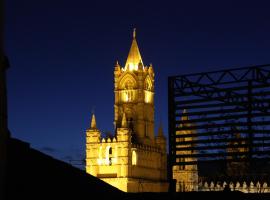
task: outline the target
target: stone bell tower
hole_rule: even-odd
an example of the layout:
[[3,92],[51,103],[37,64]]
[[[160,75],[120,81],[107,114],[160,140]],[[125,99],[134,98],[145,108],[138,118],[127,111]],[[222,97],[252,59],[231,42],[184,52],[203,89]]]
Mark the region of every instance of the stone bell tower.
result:
[[116,128],[120,126],[123,113],[125,113],[129,128],[133,130],[134,134],[133,137],[133,141],[138,143],[145,144],[153,144],[154,140],[154,73],[152,65],[146,67],[143,63],[136,39],[136,34],[135,29],[133,33],[133,38],[130,50],[127,59],[126,63],[124,68],[121,68],[117,61],[114,71],[114,88],[115,97],[114,112],[114,123]]
[[86,130],[86,172],[97,177],[119,189],[126,192],[164,192],[168,191],[167,174],[167,165],[166,140],[161,125],[156,138],[154,132],[154,73],[152,65],[146,67],[143,63],[136,39],[136,33],[134,29],[132,42],[125,66],[121,67],[117,61],[114,68],[114,92],[115,96],[114,111],[114,115],[115,135],[101,138],[101,131],[97,128],[95,115],[93,115],[90,128]]

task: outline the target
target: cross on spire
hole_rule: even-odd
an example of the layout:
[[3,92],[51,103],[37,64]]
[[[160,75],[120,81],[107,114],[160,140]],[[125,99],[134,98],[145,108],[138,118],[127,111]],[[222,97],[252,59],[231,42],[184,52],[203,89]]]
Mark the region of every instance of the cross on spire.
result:
[[134,28],[133,31],[133,38],[136,38],[136,28]]

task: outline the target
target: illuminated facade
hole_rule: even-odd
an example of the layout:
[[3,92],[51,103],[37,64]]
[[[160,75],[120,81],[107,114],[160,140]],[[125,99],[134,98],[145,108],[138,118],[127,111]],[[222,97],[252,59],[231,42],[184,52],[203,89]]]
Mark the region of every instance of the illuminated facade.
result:
[[161,125],[156,137],[154,133],[154,73],[152,65],[146,66],[143,64],[141,55],[138,47],[134,29],[132,43],[125,66],[122,68],[117,61],[114,70],[114,92],[115,96],[114,111],[114,115],[115,137],[101,138],[101,132],[97,129],[95,115],[92,116],[91,126],[86,132],[86,172],[95,176],[125,192],[165,192],[168,190],[167,175],[167,165],[166,142]]
[[[183,192],[198,191],[198,173],[197,164],[192,164],[194,165],[189,164],[191,165],[179,165],[173,166],[173,177],[176,181],[176,191],[179,192]],[[191,127],[192,125],[189,121],[186,110],[184,110],[183,115],[181,118],[181,122],[180,127],[183,126]],[[177,162],[194,162],[198,160],[194,157],[195,158],[178,158]],[[190,153],[195,154],[195,150],[181,150],[177,152],[177,156],[179,154],[185,155],[192,154]],[[191,134],[196,133],[195,131],[191,129],[192,130],[177,131],[176,134],[178,135]],[[187,142],[192,140],[195,138],[189,137],[184,137],[182,138],[176,138],[176,142]],[[181,148],[187,148],[192,147],[191,145],[187,145],[183,146],[182,144]]]

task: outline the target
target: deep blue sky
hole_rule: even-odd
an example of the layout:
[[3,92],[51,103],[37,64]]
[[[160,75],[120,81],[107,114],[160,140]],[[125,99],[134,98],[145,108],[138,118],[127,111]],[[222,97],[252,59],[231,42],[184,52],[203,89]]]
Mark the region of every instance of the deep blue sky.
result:
[[8,72],[9,127],[13,136],[28,142],[34,147],[60,159],[67,160],[70,156],[74,159],[81,159],[85,149],[85,130],[89,127],[91,112],[94,106],[98,127],[103,131],[113,130],[113,73],[115,60],[119,60],[120,64],[124,66],[131,43],[133,27],[137,27],[137,40],[142,56],[144,64],[152,63],[156,74],[155,83],[156,90],[155,97],[155,114],[157,122],[163,121],[165,132],[167,132],[167,77],[171,75],[183,74],[223,69],[244,66],[270,63],[270,4],[265,1],[193,1],[149,1],[55,0],[6,0],[6,53],[10,60],[11,67]]

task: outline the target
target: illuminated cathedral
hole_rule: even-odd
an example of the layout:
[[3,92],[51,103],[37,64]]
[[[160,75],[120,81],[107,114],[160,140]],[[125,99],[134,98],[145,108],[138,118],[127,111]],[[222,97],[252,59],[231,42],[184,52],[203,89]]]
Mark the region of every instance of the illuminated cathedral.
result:
[[96,124],[96,119],[93,113],[90,127],[86,132],[86,172],[99,178],[125,192],[164,192],[168,191],[166,142],[161,124],[156,137],[154,133],[154,71],[152,65],[148,66],[144,65],[141,56],[136,39],[136,33],[134,29],[131,47],[124,67],[121,67],[117,61],[114,67],[114,93],[115,97],[114,108],[114,116],[115,136],[107,137],[102,138],[101,133]]

